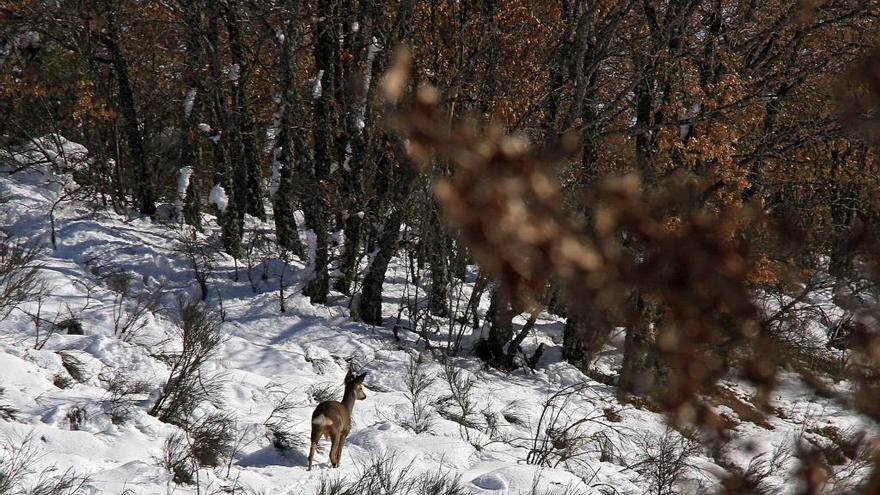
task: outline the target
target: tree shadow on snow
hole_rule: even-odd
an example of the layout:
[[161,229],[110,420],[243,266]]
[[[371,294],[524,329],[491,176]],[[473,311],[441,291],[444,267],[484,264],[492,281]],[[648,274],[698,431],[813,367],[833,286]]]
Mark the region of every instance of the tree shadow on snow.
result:
[[238,464],[243,467],[264,467],[273,466],[294,467],[298,466],[302,467],[306,467],[308,462],[307,456],[298,451],[292,450],[287,450],[283,454],[273,447],[269,446],[243,456],[239,459]]

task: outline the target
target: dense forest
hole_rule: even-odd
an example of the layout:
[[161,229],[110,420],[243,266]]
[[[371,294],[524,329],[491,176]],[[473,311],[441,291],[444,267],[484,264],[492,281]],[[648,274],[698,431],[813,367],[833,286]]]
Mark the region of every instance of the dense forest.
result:
[[[311,0],[71,1],[0,0],[0,149],[0,166],[14,174],[16,150],[27,144],[69,139],[90,151],[58,202],[77,201],[130,218],[146,218],[180,231],[180,255],[190,261],[202,301],[223,306],[217,286],[207,278],[209,252],[226,253],[242,280],[269,260],[301,260],[309,269],[302,293],[315,305],[343,300],[353,320],[418,337],[418,346],[437,356],[474,356],[502,374],[536,367],[545,347],[524,348],[542,311],[564,319],[560,357],[595,380],[615,385],[619,400],[666,413],[672,425],[701,428],[707,446],[726,441],[725,420],[704,400],[722,378],[735,376],[753,385],[755,410],[769,412],[778,369],[794,371],[819,394],[833,397],[868,422],[880,420],[880,291],[880,157],[878,153],[880,94],[880,3],[876,0],[520,0],[446,1]],[[389,266],[396,258],[407,267],[406,284],[426,296],[400,305],[396,316],[382,311]],[[808,303],[820,292],[845,311],[825,341],[813,340],[809,329],[819,310]],[[802,451],[802,493],[821,493],[825,474],[817,457]],[[621,365],[612,374],[592,366],[619,328],[624,328]],[[758,485],[747,471],[728,476],[718,489],[725,493],[752,493]],[[880,491],[880,454],[874,448],[874,467],[859,486],[860,494]],[[854,384],[850,395],[826,386],[828,376]],[[282,279],[276,288],[280,313],[291,289]],[[471,347],[463,335],[485,328]],[[257,231],[253,221],[271,223],[272,232]],[[477,311],[482,296],[491,301],[485,314]],[[474,284],[467,295],[459,289],[466,280]]]

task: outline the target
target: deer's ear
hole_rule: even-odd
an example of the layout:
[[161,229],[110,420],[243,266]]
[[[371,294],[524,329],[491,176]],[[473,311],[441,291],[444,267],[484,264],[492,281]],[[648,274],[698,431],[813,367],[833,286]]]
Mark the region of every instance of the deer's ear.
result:
[[365,378],[367,374],[366,372],[358,376],[354,379],[354,382],[358,383],[362,383]]

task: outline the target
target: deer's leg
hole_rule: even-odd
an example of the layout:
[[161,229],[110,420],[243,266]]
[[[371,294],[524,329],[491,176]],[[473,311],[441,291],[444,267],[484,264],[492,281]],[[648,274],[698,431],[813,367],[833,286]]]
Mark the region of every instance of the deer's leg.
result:
[[311,434],[310,451],[308,458],[308,470],[310,471],[312,467],[314,454],[316,450],[317,445],[322,435],[322,427],[313,425]]
[[337,466],[337,451],[339,448],[340,444],[338,435],[331,435],[330,440],[331,438],[331,442],[330,457],[331,467],[336,468]]
[[348,435],[345,434],[341,435],[339,440],[336,455],[336,467],[338,467],[341,459],[341,452],[347,436]]

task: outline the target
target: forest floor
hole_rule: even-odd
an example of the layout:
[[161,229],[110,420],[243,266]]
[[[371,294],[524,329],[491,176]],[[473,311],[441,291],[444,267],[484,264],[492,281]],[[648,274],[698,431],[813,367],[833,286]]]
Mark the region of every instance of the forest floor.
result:
[[[395,464],[394,475],[441,472],[458,478],[465,493],[490,494],[551,493],[657,493],[673,465],[677,492],[690,493],[715,486],[727,468],[765,469],[767,485],[780,494],[796,490],[789,477],[799,462],[792,454],[799,441],[829,446],[839,437],[861,430],[864,425],[831,400],[818,397],[792,374],[785,373],[773,402],[775,415],[764,418],[750,404],[750,388],[728,380],[712,400],[729,423],[732,440],[716,453],[692,443],[690,432],[670,430],[661,414],[617,400],[614,386],[591,379],[560,360],[562,320],[543,313],[523,349],[530,354],[540,342],[547,348],[536,368],[504,373],[487,368],[468,352],[475,336],[468,330],[460,356],[442,361],[425,350],[417,335],[401,329],[397,338],[391,330],[403,301],[417,293],[407,281],[404,259],[391,265],[385,287],[385,327],[366,326],[349,318],[349,298],[333,292],[327,305],[313,305],[299,293],[309,273],[306,264],[273,262],[253,268],[254,291],[243,267],[220,255],[209,275],[208,307],[224,313],[222,345],[203,371],[222,382],[213,405],[203,404],[195,415],[221,411],[234,416],[235,446],[231,459],[197,471],[197,484],[177,485],[161,462],[166,439],[180,429],[146,414],[170,372],[165,356],[180,349],[175,299],[199,294],[189,262],[180,253],[181,228],[93,209],[77,201],[61,202],[56,209],[57,247],[51,248],[49,212],[63,190],[56,176],[35,174],[0,175],[0,217],[16,238],[43,246],[40,259],[47,290],[39,308],[44,324],[34,325],[35,301],[0,322],[0,404],[12,413],[0,419],[0,466],[22,452],[31,453],[21,482],[26,486],[69,470],[87,477],[82,494],[250,493],[314,494],[323,479],[356,479],[379,457]],[[329,468],[327,440],[323,440],[314,471],[306,471],[310,414],[324,391],[339,399],[349,360],[364,369],[366,398],[355,405],[352,428],[338,469]],[[147,312],[127,335],[118,335],[114,314],[132,314],[137,301],[108,287],[108,275],[121,272],[131,274],[132,294],[162,293],[157,310]],[[417,363],[429,382],[422,398],[427,430],[417,434],[405,425],[415,422],[405,376]],[[130,418],[111,421],[112,385],[122,380],[147,384],[140,393],[130,394]],[[269,429],[273,408],[282,401],[290,406],[281,423],[294,440],[292,448],[275,449]],[[619,361],[618,342],[613,341],[596,367],[613,381]],[[73,318],[82,325],[83,335],[72,335],[44,323]],[[564,444],[545,445],[548,431],[572,425]],[[472,390],[452,398],[448,377],[456,373],[460,384],[472,380]],[[287,312],[279,311],[279,276],[283,266]],[[250,232],[271,231],[270,225],[249,220]],[[216,235],[216,223],[206,215],[207,235]],[[447,328],[441,325],[433,343],[444,343]],[[857,472],[857,462],[844,458],[839,464]],[[472,284],[464,283],[461,293],[466,298]],[[463,414],[460,400],[470,401]]]

